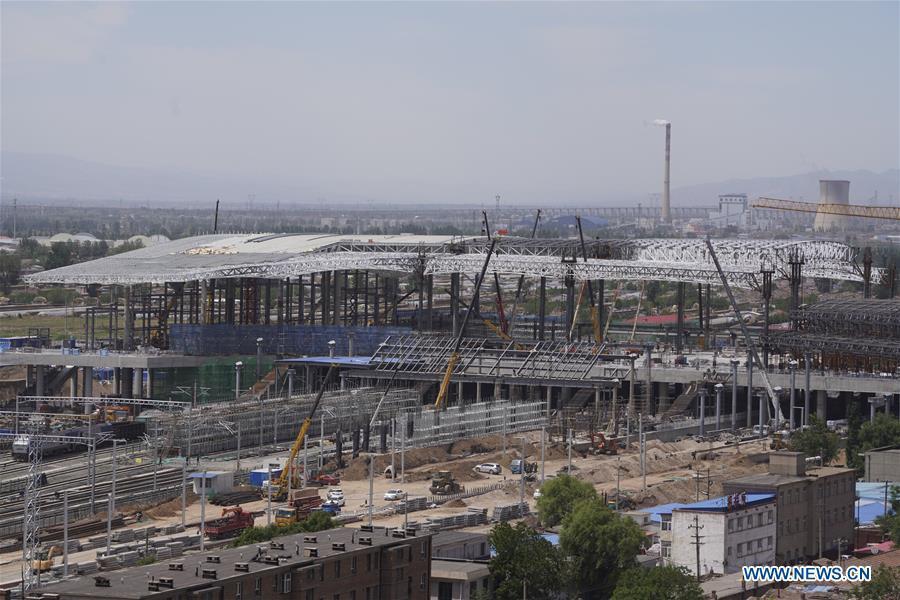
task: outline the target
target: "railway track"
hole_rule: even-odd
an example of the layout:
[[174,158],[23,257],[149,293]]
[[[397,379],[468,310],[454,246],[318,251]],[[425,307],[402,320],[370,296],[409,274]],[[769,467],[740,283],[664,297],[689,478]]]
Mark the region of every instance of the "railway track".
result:
[[[145,471],[121,479],[117,478],[115,496],[117,509],[121,506],[153,498],[158,499],[166,497],[173,498],[181,495],[182,479],[182,469],[165,468],[157,473],[156,489],[154,491],[152,471]],[[91,492],[89,486],[70,488],[68,496],[70,516],[70,520],[76,520],[77,515],[87,515],[93,512],[105,512],[108,494],[113,490],[111,480],[97,483],[95,491],[94,511],[91,511]],[[21,502],[0,506],[0,537],[12,537],[20,534],[24,507]],[[62,523],[63,519],[63,508],[61,499],[51,492],[41,494],[39,502],[42,528]]]

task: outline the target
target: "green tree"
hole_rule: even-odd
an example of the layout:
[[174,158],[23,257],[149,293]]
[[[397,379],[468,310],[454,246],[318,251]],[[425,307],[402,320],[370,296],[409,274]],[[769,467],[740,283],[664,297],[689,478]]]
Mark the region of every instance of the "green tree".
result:
[[830,463],[837,455],[840,440],[838,435],[828,430],[826,422],[812,413],[809,417],[809,427],[796,433],[791,437],[790,444],[791,450],[804,453],[809,457],[816,456],[821,456],[824,464]]
[[523,590],[529,599],[536,600],[553,598],[562,585],[562,567],[559,552],[535,530],[520,522],[514,527],[505,522],[494,526],[489,535],[489,541],[496,553],[490,562],[490,571],[497,584],[492,597],[497,600],[517,600],[523,597]]
[[108,255],[114,255],[123,253],[142,248],[144,247],[142,242],[139,239],[134,241],[127,241],[112,248],[108,249]]
[[309,533],[334,528],[336,525],[331,516],[323,511],[314,511],[303,521],[284,526],[273,524],[266,526],[246,527],[232,543],[232,547],[236,547],[263,542],[281,536],[304,532]]
[[892,540],[900,540],[900,486],[891,486],[890,499],[892,514],[884,515],[876,519],[876,523],[881,527],[884,532],[888,534]]
[[21,272],[21,258],[16,254],[2,252],[0,255],[0,290],[8,294],[12,286],[18,283]]
[[50,251],[46,258],[44,266],[46,270],[53,269],[70,265],[74,262],[73,249],[73,245],[69,243],[59,242],[52,243]]
[[852,598],[859,600],[900,600],[900,568],[882,565],[878,569],[874,571],[871,581],[863,583],[852,590]]
[[544,526],[551,527],[560,523],[574,508],[579,501],[595,499],[598,497],[595,489],[591,484],[583,482],[569,475],[562,475],[546,482],[541,488],[541,495],[537,502],[538,513],[541,522]]
[[650,569],[642,568],[636,568],[623,572],[610,600],[703,600],[703,594],[699,585],[691,574],[684,567],[665,566]]
[[569,575],[579,588],[591,597],[595,594],[599,597],[608,597],[618,582],[621,573],[636,566],[635,559],[645,543],[645,537],[639,526],[631,519],[620,515],[603,504],[599,498],[580,501],[563,521],[560,537],[560,545],[570,568]]
[[878,413],[873,421],[866,422],[860,429],[859,434],[859,452],[863,453],[872,449],[900,444],[900,421],[897,420],[884,413]]

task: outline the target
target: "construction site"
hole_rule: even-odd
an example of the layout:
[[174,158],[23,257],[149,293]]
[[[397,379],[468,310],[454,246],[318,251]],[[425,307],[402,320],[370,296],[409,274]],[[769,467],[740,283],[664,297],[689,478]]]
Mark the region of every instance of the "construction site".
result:
[[[870,250],[826,240],[672,239],[596,239],[574,238],[538,238],[539,210],[529,239],[496,233],[483,213],[485,235],[473,237],[405,235],[212,234],[184,239],[30,275],[28,285],[74,287],[91,299],[80,312],[79,332],[57,347],[40,330],[4,348],[0,361],[5,380],[19,381],[0,412],[0,585],[14,598],[49,582],[175,556],[187,550],[210,548],[252,523],[289,523],[322,507],[342,522],[359,521],[433,532],[461,527],[484,532],[492,521],[527,518],[543,481],[564,472],[590,483],[618,510],[714,497],[728,479],[765,472],[768,451],[816,415],[824,421],[843,420],[851,403],[868,415],[900,412],[900,304],[895,300],[896,266],[875,267]],[[856,296],[806,302],[812,281],[856,284]],[[665,320],[642,306],[652,283],[675,292]],[[787,308],[775,319],[776,298],[786,298]],[[890,291],[887,299],[872,298],[875,285]]]

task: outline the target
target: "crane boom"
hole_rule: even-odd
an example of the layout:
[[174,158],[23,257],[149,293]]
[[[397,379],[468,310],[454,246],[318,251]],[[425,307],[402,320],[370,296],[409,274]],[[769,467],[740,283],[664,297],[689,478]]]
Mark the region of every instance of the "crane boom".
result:
[[[602,335],[600,323],[600,317],[599,312],[602,307],[597,306],[594,292],[591,280],[587,279],[587,288],[589,293],[590,307],[590,311],[594,340],[596,344],[602,343]],[[588,261],[587,253],[585,244],[580,216],[576,216],[576,220],[578,228],[580,243],[584,262],[587,263]]]
[[[722,281],[725,290],[736,318],[741,329],[745,342],[755,364],[758,366],[763,379],[764,385],[773,408],[773,414],[777,414],[778,421],[783,422],[783,417],[777,396],[771,385],[765,365],[763,365],[749,332],[741,312],[738,307],[732,291],[725,274],[720,264],[710,239],[706,238],[706,243],[708,250]],[[748,408],[750,405],[750,400],[748,397]]]
[[285,467],[277,480],[278,494],[286,490],[291,477],[291,468],[312,423],[312,420],[319,406],[327,384],[332,374],[336,368],[336,364],[331,364],[321,385],[316,397],[312,408],[307,416],[304,420],[292,446]]
[[900,220],[900,208],[828,203],[815,203],[765,197],[761,197],[753,202],[752,207],[800,212],[867,218],[894,220]]
[[[459,353],[465,333],[467,323],[474,309],[474,299],[469,305],[459,330],[455,341],[454,348],[449,359],[434,406],[435,409],[439,409],[446,397],[453,371],[459,359]],[[480,276],[476,282],[473,297],[477,298],[491,258],[497,242],[496,238],[492,239],[481,270]]]

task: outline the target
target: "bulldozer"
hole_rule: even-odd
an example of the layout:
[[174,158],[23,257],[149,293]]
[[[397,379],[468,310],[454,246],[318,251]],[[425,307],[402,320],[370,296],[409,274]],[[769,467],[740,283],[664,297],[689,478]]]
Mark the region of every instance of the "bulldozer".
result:
[[455,479],[449,471],[438,471],[432,475],[432,482],[429,490],[432,494],[439,495],[447,495],[457,493],[464,490]]
[[37,555],[32,564],[33,572],[38,573],[49,571],[53,566],[54,558],[63,554],[63,551],[61,547],[54,545],[49,548],[38,549]]

